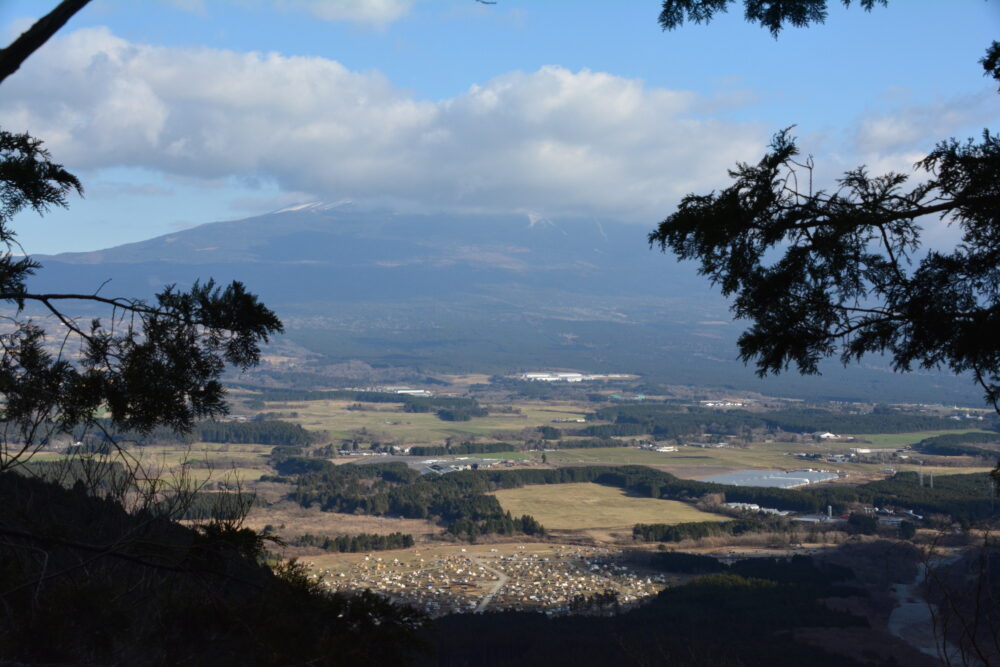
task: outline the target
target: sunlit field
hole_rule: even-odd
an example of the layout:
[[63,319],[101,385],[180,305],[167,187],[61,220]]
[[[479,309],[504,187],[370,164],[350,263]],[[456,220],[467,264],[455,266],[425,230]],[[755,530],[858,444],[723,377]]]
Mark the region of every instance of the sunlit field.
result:
[[515,516],[530,514],[550,530],[578,530],[593,529],[630,530],[635,523],[662,523],[671,524],[698,521],[728,520],[725,516],[701,511],[688,503],[628,495],[622,489],[590,483],[576,483],[553,485],[534,485],[499,491],[495,493],[503,508]]

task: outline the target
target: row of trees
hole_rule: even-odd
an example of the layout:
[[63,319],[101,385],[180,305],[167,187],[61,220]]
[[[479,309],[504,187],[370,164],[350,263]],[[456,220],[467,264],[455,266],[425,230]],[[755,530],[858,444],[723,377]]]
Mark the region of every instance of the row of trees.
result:
[[792,528],[790,520],[780,517],[762,517],[760,518],[744,519],[733,521],[716,521],[688,522],[677,524],[636,524],[633,528],[633,539],[643,541],[676,542],[691,539],[699,539],[707,537],[734,536],[750,533],[771,532],[788,532]]
[[371,534],[343,535],[335,537],[319,536],[307,533],[292,539],[289,543],[295,546],[306,546],[317,547],[327,551],[356,553],[360,552],[409,548],[415,544],[412,535],[396,532],[388,534]]
[[459,444],[448,444],[444,446],[414,446],[410,448],[410,454],[416,456],[437,456],[471,454],[487,454],[518,451],[514,444],[503,442],[464,442]]
[[313,442],[314,436],[300,425],[277,420],[253,421],[244,422],[218,421],[200,422],[191,433],[197,441],[217,443],[236,443],[293,446],[306,446]]

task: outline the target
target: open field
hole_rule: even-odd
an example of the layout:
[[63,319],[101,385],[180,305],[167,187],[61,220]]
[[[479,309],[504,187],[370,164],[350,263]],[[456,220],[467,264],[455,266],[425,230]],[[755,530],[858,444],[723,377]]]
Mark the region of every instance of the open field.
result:
[[386,534],[398,532],[412,535],[418,542],[441,533],[442,529],[432,522],[424,520],[347,514],[321,511],[318,507],[304,508],[289,500],[284,500],[268,506],[257,506],[252,509],[246,521],[247,526],[259,530],[270,524],[275,534],[287,540],[308,533],[315,535],[334,537],[342,535],[373,534]]
[[535,485],[499,491],[495,493],[503,508],[515,516],[530,514],[551,532],[580,531],[594,537],[607,531],[631,534],[632,526],[637,523],[678,523],[698,521],[724,521],[729,517],[701,511],[687,503],[628,495],[621,489],[590,483],[575,483],[554,485]]
[[225,482],[230,483],[238,481],[241,482],[255,482],[259,480],[261,476],[269,472],[258,468],[234,467],[225,468],[218,467],[213,469],[199,468],[188,468],[186,472],[187,478],[195,482]]
[[366,410],[347,410],[353,401],[326,400],[293,402],[266,402],[266,410],[297,413],[296,417],[287,419],[311,431],[326,431],[331,439],[349,438],[362,429],[384,441],[394,440],[406,444],[440,444],[447,438],[465,438],[507,434],[529,428],[552,424],[553,420],[582,418],[587,411],[569,402],[525,402],[512,404],[520,413],[494,414],[464,422],[448,422],[438,419],[434,413],[407,413],[397,404],[362,403]]
[[452,375],[444,375],[439,377],[454,385],[465,387],[476,384],[489,384],[491,375],[479,373],[468,373],[470,374]]
[[273,446],[267,445],[202,443],[194,443],[190,445],[182,444],[148,445],[129,448],[130,453],[141,461],[158,462],[171,466],[179,465],[183,462],[202,461],[210,461],[214,464],[234,463],[248,467],[264,466]]
[[[177,443],[126,447],[129,456],[133,458],[152,471],[161,470],[167,471],[177,469],[184,463],[188,463],[193,470],[206,464],[216,471],[221,471],[233,468],[268,470],[267,459],[272,447],[268,445],[200,443],[190,444]],[[31,460],[42,461],[54,461],[67,459],[66,453],[43,451],[34,455]]]
[[511,452],[482,453],[472,454],[465,454],[457,455],[457,458],[494,459],[502,459],[516,461],[528,461],[535,460],[540,462],[541,453],[533,451],[525,452],[509,451]]

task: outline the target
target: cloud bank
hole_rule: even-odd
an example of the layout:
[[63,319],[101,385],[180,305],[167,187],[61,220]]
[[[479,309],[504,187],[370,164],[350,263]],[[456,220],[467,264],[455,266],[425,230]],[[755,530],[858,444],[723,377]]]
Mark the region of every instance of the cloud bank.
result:
[[542,215],[597,215],[651,222],[668,213],[682,195],[724,185],[726,170],[738,160],[756,160],[773,128],[712,118],[703,111],[712,102],[690,92],[651,88],[638,81],[599,72],[548,66],[533,72],[511,72],[470,88],[456,97],[438,101],[418,100],[376,72],[352,72],[333,60],[266,53],[244,53],[204,48],[171,48],[131,43],[102,28],[79,30],[52,41],[7,82],[0,103],[0,123],[9,130],[28,131],[45,141],[57,160],[74,169],[130,166],[154,169],[170,175],[208,179],[231,177],[274,180],[283,190],[310,193],[318,197],[382,202],[432,210],[535,211]]

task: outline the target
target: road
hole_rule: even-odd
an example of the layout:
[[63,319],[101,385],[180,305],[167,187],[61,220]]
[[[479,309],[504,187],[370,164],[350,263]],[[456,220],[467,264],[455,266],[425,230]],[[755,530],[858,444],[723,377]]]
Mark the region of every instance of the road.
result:
[[484,611],[492,601],[495,596],[504,585],[509,581],[509,577],[505,573],[486,564],[478,559],[474,559],[476,563],[486,570],[497,576],[498,579],[490,590],[485,594],[475,612],[480,613]]
[[[888,629],[891,634],[901,639],[918,650],[935,658],[942,659],[945,664],[964,664],[959,649],[952,644],[943,640],[939,643],[934,621],[936,607],[921,596],[918,589],[925,582],[927,571],[927,563],[919,563],[917,574],[913,582],[908,584],[896,584],[893,588],[899,604],[891,613],[888,622]],[[941,565],[956,559],[957,556],[946,561],[940,561],[934,565]],[[977,661],[968,664],[978,664]]]

